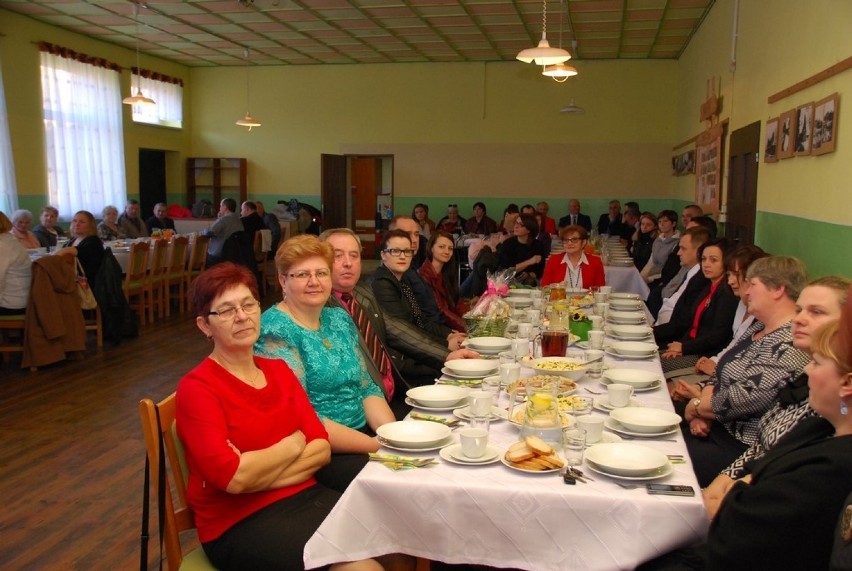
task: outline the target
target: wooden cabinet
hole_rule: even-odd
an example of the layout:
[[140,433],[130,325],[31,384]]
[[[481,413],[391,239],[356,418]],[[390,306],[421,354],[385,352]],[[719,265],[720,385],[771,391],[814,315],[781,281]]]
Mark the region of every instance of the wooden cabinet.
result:
[[238,205],[247,199],[247,158],[187,158],[187,207],[191,208],[197,201],[205,198],[213,202],[216,211],[221,200],[228,197],[234,198]]

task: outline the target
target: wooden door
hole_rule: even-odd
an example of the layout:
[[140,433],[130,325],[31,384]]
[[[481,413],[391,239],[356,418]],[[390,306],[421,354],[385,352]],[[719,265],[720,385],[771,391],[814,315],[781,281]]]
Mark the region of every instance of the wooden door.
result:
[[347,213],[347,203],[348,191],[346,187],[347,177],[346,157],[341,155],[321,154],[321,195],[322,229],[339,228],[352,228]]
[[760,121],[736,130],[731,133],[729,149],[729,174],[727,204],[727,219],[725,237],[741,245],[753,244],[756,212],[756,201],[759,159],[760,131]]
[[349,177],[353,208],[354,230],[362,237],[363,253],[364,258],[373,258],[375,254],[375,240],[377,213],[377,207],[376,196],[380,190],[381,178],[381,160],[374,157],[349,157]]
[[[161,202],[167,203],[166,174],[166,165],[165,150],[139,149],[139,187],[140,217],[144,220],[152,215],[154,205]],[[119,205],[120,210],[124,207]]]

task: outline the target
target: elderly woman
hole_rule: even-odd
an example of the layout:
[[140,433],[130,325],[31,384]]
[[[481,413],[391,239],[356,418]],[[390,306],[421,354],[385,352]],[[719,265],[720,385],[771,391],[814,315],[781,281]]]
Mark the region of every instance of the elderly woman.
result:
[[462,234],[464,231],[466,220],[460,216],[459,216],[457,204],[449,204],[447,210],[447,215],[438,221],[436,229],[444,231],[451,234]]
[[418,272],[425,282],[433,290],[436,303],[448,326],[457,331],[466,331],[466,325],[461,316],[469,310],[468,304],[459,298],[458,287],[456,278],[458,269],[453,265],[454,241],[450,234],[439,230],[432,234],[427,244],[426,261],[420,268]]
[[260,336],[255,346],[258,355],[285,360],[300,380],[328,432],[328,439],[334,452],[362,454],[378,450],[379,445],[373,434],[378,426],[396,420],[384,397],[383,390],[372,381],[358,347],[358,330],[344,308],[325,306],[332,292],[331,268],[334,262],[333,246],[312,235],[300,235],[283,242],[276,255],[275,261],[284,299],[264,313],[261,320]]
[[11,219],[12,224],[11,235],[15,237],[25,249],[39,248],[40,246],[38,239],[29,229],[33,216],[31,212],[27,210],[20,209],[13,212]]
[[662,210],[657,217],[657,234],[651,246],[651,255],[647,262],[640,272],[645,281],[649,283],[661,277],[662,270],[671,254],[678,248],[680,234],[677,229],[678,213],[672,210]]
[[55,207],[49,205],[42,208],[40,214],[40,224],[34,227],[33,231],[42,247],[56,247],[58,237],[64,237],[65,234],[62,228],[56,225],[59,213]]
[[21,244],[10,232],[12,228],[12,223],[2,211],[0,211],[0,315],[21,315],[25,313],[31,285],[31,269],[32,265],[26,250]]
[[87,211],[78,211],[72,219],[70,233],[73,238],[67,247],[58,250],[54,253],[61,255],[76,255],[89,281],[94,281],[100,269],[105,253],[103,244],[97,235],[95,220],[92,214]]
[[522,214],[515,220],[513,236],[498,245],[497,252],[499,259],[500,267],[505,269],[512,268],[516,273],[516,279],[520,278],[520,282],[532,285],[541,277],[547,252],[543,250],[542,245],[535,240],[539,232],[539,228],[534,216],[527,214]]
[[497,230],[497,224],[493,219],[487,216],[487,210],[486,205],[482,202],[476,202],[473,206],[473,216],[466,221],[464,228],[466,234],[487,235],[494,234]]
[[434,221],[429,218],[429,207],[424,203],[418,203],[413,208],[411,217],[417,224],[419,228],[419,233],[427,239],[431,237],[431,233],[434,231],[436,226]]
[[[192,292],[198,329],[213,343],[210,355],[179,382],[176,399],[176,428],[185,450],[188,471],[187,500],[194,513],[199,539],[207,556],[217,569],[303,569],[303,547],[339,499],[339,494],[317,483],[315,473],[330,461],[329,437],[296,377],[284,361],[253,356],[253,346],[259,335],[260,307],[255,277],[248,269],[226,262],[207,270],[193,281]],[[335,565],[332,569],[382,569],[374,560]]]
[[559,234],[565,254],[561,256],[557,254],[551,255],[544,270],[541,285],[546,286],[554,283],[563,282],[571,288],[588,288],[606,285],[606,280],[602,261],[598,256],[587,254],[584,251],[589,235],[586,229],[578,225],[570,225],[560,229]]
[[795,301],[805,284],[805,268],[801,262],[793,258],[777,256],[759,259],[750,266],[746,277],[749,283],[748,306],[756,321],[736,344],[720,359],[714,374],[699,396],[685,402],[683,411],[685,422],[683,432],[698,480],[702,487],[706,487],[721,470],[757,441],[760,417],[773,405],[781,388],[792,379],[800,376],[809,356],[793,346],[791,328],[796,312]]
[[97,236],[103,241],[109,241],[126,238],[126,236],[124,232],[117,222],[119,214],[118,210],[114,205],[109,205],[103,208],[102,213],[103,221],[97,225]]

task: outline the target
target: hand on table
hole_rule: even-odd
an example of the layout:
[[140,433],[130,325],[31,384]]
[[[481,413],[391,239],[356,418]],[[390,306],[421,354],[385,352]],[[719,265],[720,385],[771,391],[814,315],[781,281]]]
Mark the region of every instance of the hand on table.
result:
[[661,356],[662,358],[669,359],[679,357],[683,355],[682,346],[682,342],[673,342],[668,345],[666,350]]
[[481,358],[481,355],[477,352],[466,348],[462,348],[451,352],[447,356],[447,360],[458,359],[472,359]]
[[673,384],[670,394],[673,401],[679,401],[701,397],[701,388],[696,385],[687,383],[681,379],[677,379]]

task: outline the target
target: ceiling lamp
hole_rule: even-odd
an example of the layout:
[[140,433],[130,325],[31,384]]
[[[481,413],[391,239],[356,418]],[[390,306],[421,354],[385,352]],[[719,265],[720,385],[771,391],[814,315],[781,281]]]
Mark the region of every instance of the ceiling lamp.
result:
[[[546,66],[543,70],[542,75],[553,78],[556,82],[563,83],[570,77],[576,76],[578,73],[575,67],[562,63],[557,63],[557,64]],[[563,23],[562,12],[560,12],[560,22],[559,45],[562,49]],[[572,43],[573,53],[576,54],[577,41],[573,39]]]
[[569,105],[561,109],[560,108],[560,113],[573,114],[585,114],[585,109],[581,107],[575,105],[573,97]]
[[569,60],[571,56],[569,52],[560,48],[552,48],[546,38],[547,6],[547,0],[543,0],[543,10],[542,37],[536,48],[523,49],[515,58],[525,63],[533,63],[544,66],[559,64]]
[[[123,99],[122,103],[130,105],[157,105],[154,100],[145,96],[141,89],[141,70],[140,63],[139,40],[139,5],[134,2],[133,7],[134,16],[136,21],[136,61],[137,87],[136,94]],[[132,69],[131,71],[131,84],[132,82]]]
[[235,122],[236,125],[246,127],[251,131],[252,127],[259,127],[262,125],[260,121],[252,117],[249,112],[250,94],[249,69],[248,67],[249,53],[249,48],[244,48],[244,56],[246,60],[246,106],[247,110],[245,116]]

